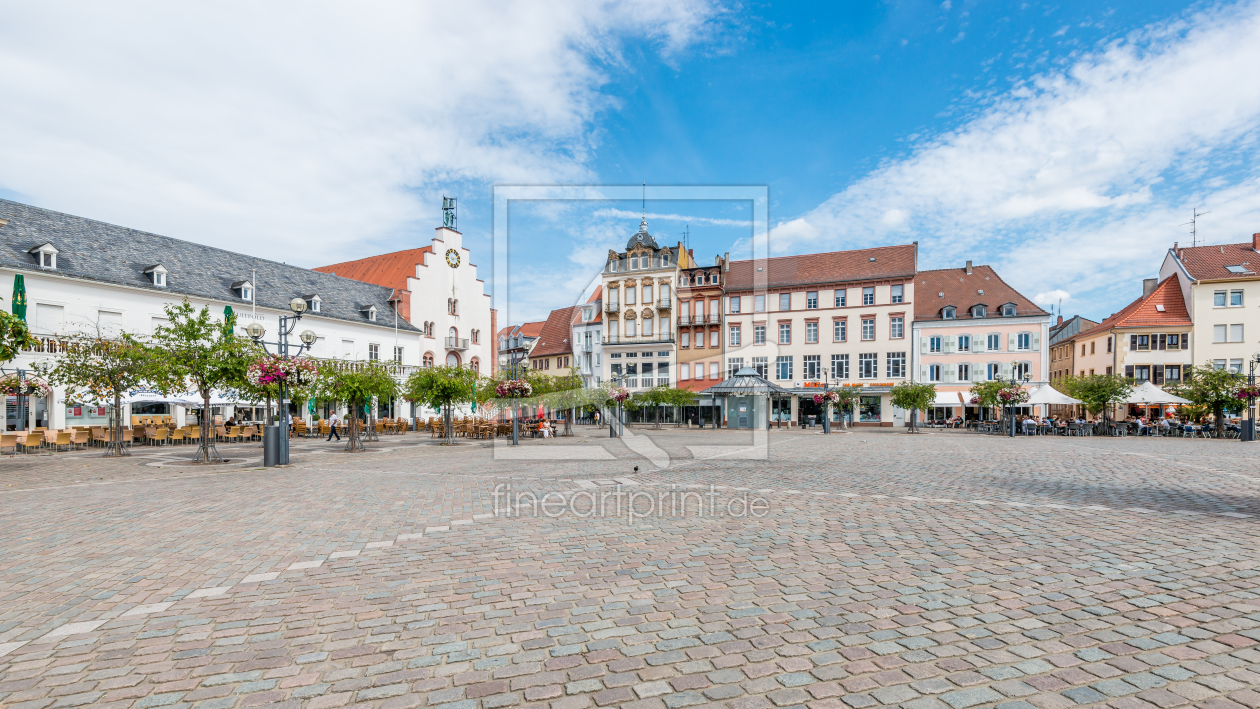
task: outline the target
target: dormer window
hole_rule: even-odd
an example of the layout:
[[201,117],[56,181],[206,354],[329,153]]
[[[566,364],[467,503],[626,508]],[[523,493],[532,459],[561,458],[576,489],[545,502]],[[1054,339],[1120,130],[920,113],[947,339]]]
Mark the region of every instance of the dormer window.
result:
[[167,287],[167,270],[161,264],[157,264],[148,268],[144,272],[156,287]]
[[248,281],[240,281],[232,283],[231,289],[243,300],[253,302],[254,295],[252,283]]
[[1002,307],[1002,317],[1016,317],[1016,308],[1015,304],[1004,304]]
[[29,250],[29,253],[34,254],[41,268],[52,269],[57,269],[57,254],[60,252],[50,243],[45,243]]
[[668,252],[664,252],[661,257],[661,263],[662,267],[669,267],[671,259],[671,254]]
[[947,307],[942,310],[942,318],[946,320],[951,320],[956,318],[956,308],[952,307]]
[[972,309],[972,318],[983,318],[987,317],[987,310],[986,306],[982,305],[975,305]]
[[377,308],[373,305],[360,306],[360,311],[364,313],[369,321],[375,322],[377,319]]
[[312,313],[321,313],[321,304],[322,302],[320,298],[317,294],[308,294],[302,296],[306,302],[308,307],[308,311]]

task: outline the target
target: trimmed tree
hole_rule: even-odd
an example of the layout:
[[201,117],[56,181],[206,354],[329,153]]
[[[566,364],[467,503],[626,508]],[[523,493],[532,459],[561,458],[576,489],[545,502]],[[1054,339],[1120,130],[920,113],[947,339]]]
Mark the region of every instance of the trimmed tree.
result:
[[208,306],[197,310],[185,299],[178,305],[164,305],[169,324],[158,326],[150,342],[152,369],[151,382],[163,393],[182,393],[191,390],[196,391],[202,400],[201,437],[193,463],[224,463],[216,448],[214,432],[210,424],[210,401],[212,389],[237,389],[244,385],[246,369],[255,351],[250,341],[234,333],[235,315],[230,315],[222,322],[212,319]]
[[917,433],[917,415],[919,411],[925,411],[932,406],[935,400],[936,392],[935,385],[928,383],[918,383],[906,381],[893,386],[890,390],[890,400],[893,405],[910,411],[911,423],[907,433]]
[[1135,381],[1118,375],[1095,374],[1083,376],[1067,376],[1056,380],[1055,387],[1066,394],[1083,402],[1088,412],[1092,415],[1102,414],[1104,423],[1108,421],[1108,412],[1113,404],[1122,402],[1128,398],[1136,386]]
[[154,364],[153,352],[140,341],[129,335],[124,334],[118,339],[83,337],[72,340],[58,359],[40,363],[51,383],[66,387],[66,401],[98,402],[112,406],[110,441],[105,456],[125,456],[131,454],[123,444],[123,424],[121,416],[121,399],[128,392],[143,385],[153,374]]
[[1175,387],[1169,387],[1170,391],[1212,411],[1214,418],[1214,427],[1218,435],[1224,434],[1224,409],[1240,406],[1238,391],[1245,385],[1245,380],[1240,374],[1236,374],[1227,369],[1217,369],[1210,360],[1203,366],[1187,370],[1187,375],[1182,384]]
[[844,415],[852,411],[854,407],[860,401],[860,388],[854,387],[840,387],[830,391],[835,397],[835,404],[840,414],[841,429],[846,429],[847,427]]
[[453,443],[452,413],[455,405],[475,401],[475,389],[490,388],[488,384],[483,383],[478,387],[480,376],[468,368],[452,365],[437,366],[417,369],[408,378],[403,388],[406,398],[434,409],[439,409],[443,412],[444,426],[444,446]]
[[378,361],[366,361],[325,360],[319,364],[319,377],[313,389],[317,399],[334,402],[346,402],[348,411],[348,438],[345,452],[362,452],[365,448],[361,437],[360,416],[374,398],[394,396],[398,393],[399,384],[385,364]]

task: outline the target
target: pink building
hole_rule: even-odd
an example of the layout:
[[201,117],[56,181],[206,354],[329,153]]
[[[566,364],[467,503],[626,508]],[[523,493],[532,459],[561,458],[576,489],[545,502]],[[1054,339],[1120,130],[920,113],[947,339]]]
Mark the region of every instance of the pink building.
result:
[[936,419],[961,415],[975,419],[981,412],[965,403],[970,400],[969,388],[976,382],[1013,378],[1029,387],[1045,384],[1048,378],[1048,332],[1051,316],[1003,281],[989,265],[973,267],[969,260],[964,268],[921,271],[916,274],[913,330],[914,360],[911,372],[916,381],[936,384],[938,409],[928,417]]

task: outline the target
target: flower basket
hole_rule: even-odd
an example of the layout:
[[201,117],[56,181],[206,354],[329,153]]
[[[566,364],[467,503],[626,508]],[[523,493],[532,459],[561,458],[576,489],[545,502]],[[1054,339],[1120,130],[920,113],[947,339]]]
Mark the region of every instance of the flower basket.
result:
[[833,404],[838,403],[840,397],[838,393],[833,391],[826,391],[828,392],[816,393],[813,397],[815,403],[821,405],[825,403]]
[[284,358],[277,355],[266,357],[250,364],[245,375],[252,386],[262,388],[283,383],[291,387],[302,387],[312,385],[318,377],[318,371],[314,362],[307,358],[293,357]]
[[529,382],[522,379],[514,379],[501,382],[496,386],[496,396],[503,398],[527,398],[532,395],[532,387]]
[[4,391],[6,395],[17,396],[24,396],[38,398],[45,398],[51,394],[51,389],[48,384],[37,379],[28,378],[20,381],[16,376],[11,375],[0,379],[0,390]]
[[623,387],[619,387],[611,392],[611,398],[618,403],[624,402],[630,395],[629,390]]
[[1260,387],[1252,386],[1245,386],[1236,391],[1237,398],[1244,400],[1248,400],[1260,398]]

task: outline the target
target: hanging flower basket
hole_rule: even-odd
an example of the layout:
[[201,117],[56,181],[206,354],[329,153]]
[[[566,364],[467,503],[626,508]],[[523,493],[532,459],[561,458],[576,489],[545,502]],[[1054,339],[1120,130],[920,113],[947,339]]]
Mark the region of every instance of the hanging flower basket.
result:
[[24,396],[38,398],[45,398],[51,394],[51,387],[41,380],[28,378],[21,381],[13,374],[0,379],[0,390],[4,391],[6,395],[15,396]]
[[532,387],[527,380],[519,379],[513,379],[500,382],[496,387],[496,396],[503,398],[526,398],[532,396]]
[[1260,387],[1252,386],[1245,386],[1236,391],[1237,398],[1245,400],[1260,398]]
[[838,392],[832,391],[826,391],[828,392],[817,393],[813,396],[814,402],[820,405],[824,403],[824,402],[833,404],[838,403],[840,397],[839,396]]
[[630,395],[629,390],[623,387],[615,389],[611,391],[611,398],[618,403],[624,402]]
[[314,362],[308,358],[269,356],[248,365],[246,376],[251,385],[260,388],[283,383],[291,387],[302,387],[312,385],[318,377],[318,370]]
[[998,402],[1004,406],[1012,406],[1027,402],[1029,398],[1028,392],[1021,388],[1014,386],[1008,386],[998,391],[997,396]]

